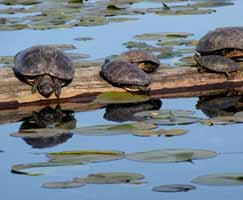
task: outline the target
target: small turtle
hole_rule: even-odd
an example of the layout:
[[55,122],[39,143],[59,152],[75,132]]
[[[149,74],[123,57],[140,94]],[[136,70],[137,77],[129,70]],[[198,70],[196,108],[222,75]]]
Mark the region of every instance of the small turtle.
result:
[[125,52],[120,55],[117,59],[125,60],[130,62],[133,63],[137,64],[139,68],[148,73],[150,73],[154,71],[159,67],[160,63],[159,59],[153,54],[142,50],[131,50],[126,52]]
[[236,72],[240,70],[240,65],[236,62],[229,58],[218,55],[199,56],[197,53],[194,57],[194,58],[197,63],[198,68],[200,72],[207,71],[222,73],[225,73],[227,77],[231,78],[233,77],[231,73],[232,72]]
[[208,32],[207,34],[200,39],[197,45],[196,50],[198,52],[202,55],[220,55],[225,56],[231,58],[239,58],[243,57],[243,27],[227,27],[223,28],[218,28],[213,31]]
[[40,94],[47,98],[54,92],[57,97],[59,97],[61,93],[61,88],[66,85],[70,83],[73,78],[74,72],[74,66],[72,62],[69,57],[60,50],[55,48],[44,45],[40,45],[38,46],[34,46],[26,49],[18,53],[15,57],[15,66],[12,68],[18,78],[23,81],[33,86],[32,89],[32,93],[34,93],[38,90]]
[[100,74],[102,78],[103,78],[110,83],[115,86],[121,87],[129,91],[137,91],[148,92],[149,90],[149,85],[151,81],[151,76],[147,74],[137,67],[138,66],[129,62],[130,61],[116,60],[111,61],[107,58],[101,68]]

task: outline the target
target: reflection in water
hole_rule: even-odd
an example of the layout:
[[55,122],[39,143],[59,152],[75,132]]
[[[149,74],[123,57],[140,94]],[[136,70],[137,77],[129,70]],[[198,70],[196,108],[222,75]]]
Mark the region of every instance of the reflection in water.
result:
[[[54,109],[49,106],[48,106],[44,108],[38,112],[34,112],[33,111],[32,116],[24,118],[24,121],[20,127],[20,131],[31,129],[48,128],[55,128],[64,129],[68,130],[76,128],[76,120],[74,117],[73,111],[69,110],[62,110],[60,106],[58,104],[55,109]],[[52,147],[65,142],[72,137],[73,133],[64,133],[66,132],[52,136],[44,136],[46,135],[41,136],[39,133],[37,137],[23,137],[23,139],[27,144],[32,145],[33,148],[45,148]]]
[[139,103],[118,104],[111,104],[106,107],[106,111],[103,117],[107,120],[110,121],[120,122],[131,121],[143,121],[147,118],[146,117],[136,116],[134,116],[135,113],[143,111],[154,110],[159,110],[162,104],[161,100],[157,99],[150,99],[150,100],[145,102]]
[[213,117],[226,116],[231,116],[235,113],[243,110],[243,100],[241,96],[232,96],[220,95],[217,95],[213,96],[209,96],[199,97],[199,99],[197,103],[196,108],[201,110],[205,115],[211,118]]

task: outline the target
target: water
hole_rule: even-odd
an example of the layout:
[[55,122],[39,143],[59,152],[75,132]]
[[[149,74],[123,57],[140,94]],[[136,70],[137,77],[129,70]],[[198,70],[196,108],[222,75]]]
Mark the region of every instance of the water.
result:
[[[189,130],[188,134],[176,137],[138,137],[130,135],[104,136],[84,136],[74,135],[64,143],[50,148],[42,149],[34,149],[19,138],[12,138],[9,134],[18,130],[22,122],[1,125],[0,149],[5,151],[0,156],[2,163],[0,169],[2,196],[5,200],[22,199],[50,200],[57,199],[107,200],[112,199],[175,199],[227,199],[231,198],[235,200],[242,198],[242,186],[214,187],[196,185],[197,189],[183,193],[160,193],[152,192],[152,187],[167,184],[190,184],[190,180],[198,176],[215,173],[242,172],[242,165],[243,159],[242,154],[220,154],[215,159],[197,160],[193,164],[188,162],[163,164],[146,163],[123,160],[91,164],[85,166],[65,167],[55,168],[43,175],[34,177],[14,174],[10,170],[12,165],[46,161],[46,157],[35,153],[58,151],[87,149],[106,150],[120,150],[128,153],[167,148],[179,148],[208,149],[219,153],[242,152],[242,145],[243,137],[241,124],[222,126],[214,126],[210,127],[198,124],[183,126],[176,126],[176,128],[183,128]],[[71,43],[77,47],[76,51],[90,54],[92,59],[104,57],[111,54],[116,54],[126,50],[122,43],[132,40],[133,35],[149,32],[191,32],[195,34],[194,38],[198,39],[208,31],[217,27],[228,26],[243,26],[243,15],[242,10],[243,2],[238,0],[234,6],[216,8],[217,12],[209,15],[183,16],[157,16],[150,14],[139,16],[139,20],[123,23],[111,23],[107,25],[92,27],[80,27],[68,29],[38,31],[28,30],[0,32],[1,43],[0,50],[0,55],[13,55],[24,48],[37,44],[54,44]],[[118,171],[141,173],[145,175],[146,184],[137,186],[125,184],[109,185],[89,185],[79,188],[63,190],[50,190],[39,187],[43,182],[69,180],[76,176],[86,176],[92,173],[107,172]],[[111,124],[103,118],[105,108],[98,110],[74,113],[77,121],[77,127],[100,124]],[[162,109],[183,109],[195,110],[198,116],[205,117],[203,113],[195,108],[198,98],[189,99],[162,99]],[[80,36],[93,37],[93,41],[83,42],[76,41],[73,39]],[[146,6],[150,3],[138,6]]]

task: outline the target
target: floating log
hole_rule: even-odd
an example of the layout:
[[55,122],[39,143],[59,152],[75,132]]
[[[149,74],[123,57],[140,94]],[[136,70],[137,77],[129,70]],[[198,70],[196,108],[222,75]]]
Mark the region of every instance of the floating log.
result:
[[[11,69],[4,68],[0,69],[0,76],[3,77],[0,81],[0,107],[4,109],[4,108],[23,105],[23,106],[36,104],[47,104],[51,102],[64,102],[68,100],[70,102],[90,102],[100,93],[111,91],[124,91],[123,89],[110,85],[99,76],[100,67],[76,68],[74,79],[70,84],[62,89],[60,99],[56,99],[54,93],[50,98],[45,98],[38,93],[31,94],[31,86],[30,86],[16,78]],[[151,96],[162,98],[170,98],[187,97],[200,96],[222,91],[222,90],[240,88],[243,84],[243,72],[238,74],[232,79],[228,79],[224,74],[214,73],[199,73],[197,69],[192,67],[183,67],[177,68],[160,70],[152,74]]]
[[[16,78],[11,69],[4,68],[0,69],[0,76],[3,77],[0,81],[0,124],[15,122],[22,119],[24,117],[31,115],[33,111],[37,111],[37,112],[47,105],[51,105],[62,104],[62,109],[69,109],[77,112],[96,109],[103,106],[92,102],[99,93],[111,91],[124,91],[123,89],[114,87],[99,77],[100,66],[92,66],[90,67],[77,67],[76,69],[74,78],[71,84],[63,88],[60,99],[56,99],[55,95],[52,95],[49,99],[43,98],[39,93],[31,94],[31,87],[25,83],[21,82]],[[228,79],[224,74],[212,73],[199,73],[197,69],[192,67],[179,67],[181,68],[162,69],[152,74],[151,97],[156,98],[175,98],[205,96],[219,94],[228,90],[233,91],[241,91],[243,87],[243,72],[235,75],[234,79]]]

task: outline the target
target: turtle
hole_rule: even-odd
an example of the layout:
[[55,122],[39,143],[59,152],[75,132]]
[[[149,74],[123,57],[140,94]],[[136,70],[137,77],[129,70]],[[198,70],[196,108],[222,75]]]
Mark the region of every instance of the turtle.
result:
[[240,66],[238,63],[231,59],[230,58],[219,55],[213,55],[201,56],[195,53],[194,58],[197,64],[198,70],[201,72],[205,71],[221,73],[225,73],[227,77],[231,78],[229,79],[233,78],[231,71],[232,72],[236,72],[240,71]]
[[73,63],[67,55],[60,50],[56,48],[45,45],[36,45],[38,46],[33,46],[25,49],[16,54],[14,60],[15,64],[13,70],[17,77],[21,80],[32,86],[32,93],[34,93],[38,90],[40,94],[46,98],[50,97],[52,95],[53,91],[58,99],[61,93],[61,88],[67,85],[72,81],[74,74],[74,67]]
[[160,61],[154,54],[147,52],[143,50],[136,49],[134,50],[127,51],[118,56],[117,59],[125,60],[130,62],[133,63],[137,64],[139,68],[148,73],[154,72],[160,65]]
[[207,55],[220,55],[228,57],[233,59],[242,58],[243,56],[243,27],[225,27],[223,28],[218,28],[214,30],[209,32],[204,36],[200,39],[196,47],[196,51],[202,55],[202,56]]
[[137,92],[139,91],[147,93],[150,89],[149,87],[151,80],[151,75],[147,74],[142,70],[137,67],[137,65],[124,60],[115,60],[111,61],[110,59],[105,59],[104,63],[101,67],[100,76],[111,84],[115,86],[124,88],[125,90]]

